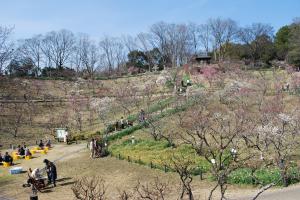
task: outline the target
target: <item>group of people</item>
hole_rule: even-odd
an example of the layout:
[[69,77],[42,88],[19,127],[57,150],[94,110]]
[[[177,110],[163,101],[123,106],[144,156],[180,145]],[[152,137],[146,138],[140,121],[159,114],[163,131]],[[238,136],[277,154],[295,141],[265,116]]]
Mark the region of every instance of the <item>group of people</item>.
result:
[[[34,184],[35,183],[42,186],[45,186],[44,180],[42,176],[42,172],[43,170],[39,170],[41,169],[37,168],[33,170],[30,167],[28,173],[29,177],[27,181],[27,185],[25,184],[22,186],[30,186],[30,184]],[[43,163],[45,163],[45,169],[47,173],[48,183],[47,183],[48,185],[53,184],[54,187],[56,187],[57,172],[55,164],[47,159],[44,159]]]
[[134,123],[128,120],[125,120],[122,116],[121,119],[116,121],[115,126],[116,130],[119,130],[124,129],[129,126],[132,126],[133,124]]
[[11,157],[7,151],[2,157],[1,151],[0,153],[0,165],[3,165],[3,162],[10,163],[8,164],[13,165],[13,160],[12,155]]
[[51,146],[51,141],[49,140],[48,139],[45,145],[43,141],[44,140],[40,140],[39,145],[38,145],[40,149],[44,149],[45,146],[50,148]]
[[107,155],[107,144],[104,140],[100,138],[101,139],[95,139],[93,137],[89,143],[90,154],[90,158],[102,157]]
[[19,145],[18,144],[17,151],[17,155],[24,156],[31,156],[32,155],[28,147],[24,144],[23,146]]

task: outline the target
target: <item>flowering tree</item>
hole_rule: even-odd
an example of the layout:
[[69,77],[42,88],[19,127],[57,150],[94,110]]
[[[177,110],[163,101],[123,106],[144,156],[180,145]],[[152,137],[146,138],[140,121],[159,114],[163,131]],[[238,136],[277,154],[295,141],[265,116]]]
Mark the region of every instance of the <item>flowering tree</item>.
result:
[[79,131],[82,131],[83,127],[83,106],[86,105],[86,98],[81,97],[83,96],[76,95],[72,95],[70,98],[70,104],[71,108],[74,113],[74,119],[76,123],[76,126]]
[[209,66],[205,66],[207,67],[203,67],[201,70],[202,75],[203,73],[204,79],[205,77],[208,81],[210,86],[212,85],[213,80],[215,80],[217,78],[218,72],[215,68]]
[[281,174],[281,180],[284,186],[288,186],[288,179],[287,170],[291,167],[292,161],[292,156],[296,150],[300,147],[300,145],[297,140],[299,136],[299,117],[296,113],[300,111],[296,110],[298,111],[288,114],[283,113],[275,114],[261,114],[261,118],[257,122],[258,125],[252,134],[252,138],[248,135],[245,139],[248,145],[252,145],[253,148],[257,150],[261,153],[261,159],[267,160],[271,164],[275,165],[280,170]]
[[185,119],[185,121],[181,127],[186,131],[181,134],[182,139],[193,147],[199,156],[203,156],[210,164],[212,174],[217,182],[210,192],[209,199],[212,199],[216,189],[219,187],[220,191],[221,199],[225,199],[225,193],[227,189],[227,180],[231,172],[243,165],[245,161],[249,160],[252,155],[249,155],[248,152],[239,145],[240,140],[239,139],[242,132],[246,130],[247,126],[247,122],[242,113],[240,112],[233,112],[224,106],[212,109],[208,109],[204,106],[195,110],[195,108],[191,111]]

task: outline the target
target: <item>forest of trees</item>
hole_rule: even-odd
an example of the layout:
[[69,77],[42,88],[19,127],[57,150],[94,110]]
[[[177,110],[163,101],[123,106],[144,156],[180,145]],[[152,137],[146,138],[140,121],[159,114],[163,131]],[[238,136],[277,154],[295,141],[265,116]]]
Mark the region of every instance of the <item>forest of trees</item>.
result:
[[274,28],[268,24],[256,23],[243,27],[238,26],[237,22],[231,19],[209,19],[205,24],[176,24],[159,22],[152,25],[147,32],[132,36],[128,35],[119,37],[104,36],[98,41],[94,41],[88,34],[75,34],[67,30],[52,31],[41,35],[36,35],[30,38],[12,41],[11,36],[14,31],[14,27],[0,26],[0,75],[45,77],[52,76],[82,76],[86,78],[92,78],[100,72],[115,73],[141,72],[156,69],[163,69],[167,67],[176,67],[188,63],[195,54],[207,54],[212,56],[215,62],[230,60],[243,60],[255,67],[270,66],[270,60],[282,60],[298,68],[300,67],[300,19],[296,17],[291,24],[282,27],[275,33]]

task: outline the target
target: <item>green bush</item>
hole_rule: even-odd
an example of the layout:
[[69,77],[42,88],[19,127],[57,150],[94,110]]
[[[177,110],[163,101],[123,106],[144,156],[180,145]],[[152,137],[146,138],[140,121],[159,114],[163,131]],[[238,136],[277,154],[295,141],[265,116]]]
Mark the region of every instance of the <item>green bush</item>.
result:
[[289,183],[292,184],[300,182],[300,172],[297,166],[293,167],[292,166],[289,170],[288,168],[288,173],[287,171],[289,179]]
[[[254,177],[252,177],[251,173],[251,169],[247,168],[241,168],[243,169],[239,169],[232,172],[229,177],[228,182],[234,184],[259,184],[266,185],[271,183],[275,183],[278,185],[282,185],[280,170],[275,168],[265,168],[259,169],[254,172]],[[299,182],[299,177],[300,174],[298,169],[296,168],[290,168],[288,171],[289,183],[294,183]]]
[[108,136],[108,141],[111,141],[122,138],[123,137],[129,135],[137,130],[141,129],[144,125],[144,123],[139,124],[134,126],[129,127],[118,132],[112,135]]
[[278,169],[266,168],[262,168],[264,169],[260,169],[255,172],[255,177],[257,177],[257,178],[262,185],[266,185],[272,183],[278,183],[278,185],[280,185],[282,184],[280,180],[281,179],[280,172]]
[[79,135],[74,135],[71,139],[72,141],[85,140],[86,139],[85,135],[81,134],[77,134]]
[[109,124],[106,129],[107,134],[108,133],[112,133],[111,132],[115,131],[115,126],[113,124]]
[[133,114],[135,115],[129,115],[127,118],[128,121],[133,122],[137,120],[138,118],[137,114]]
[[232,184],[253,184],[254,182],[253,178],[251,174],[251,169],[247,168],[243,168],[241,169],[240,169],[233,171],[230,175],[228,179],[228,182]]

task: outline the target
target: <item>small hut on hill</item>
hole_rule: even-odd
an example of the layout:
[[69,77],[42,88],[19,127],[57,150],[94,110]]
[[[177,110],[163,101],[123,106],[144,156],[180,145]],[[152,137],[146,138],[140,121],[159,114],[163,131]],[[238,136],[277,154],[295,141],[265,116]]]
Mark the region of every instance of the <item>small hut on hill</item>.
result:
[[206,54],[198,54],[200,55],[195,55],[191,58],[190,62],[190,66],[191,66],[189,70],[192,74],[199,73],[200,73],[202,68],[206,66],[211,64],[211,60],[212,58]]
[[211,56],[210,56],[206,54],[201,54],[197,55],[194,55],[191,60],[191,63],[197,65],[209,65],[211,62],[211,58],[212,60]]

